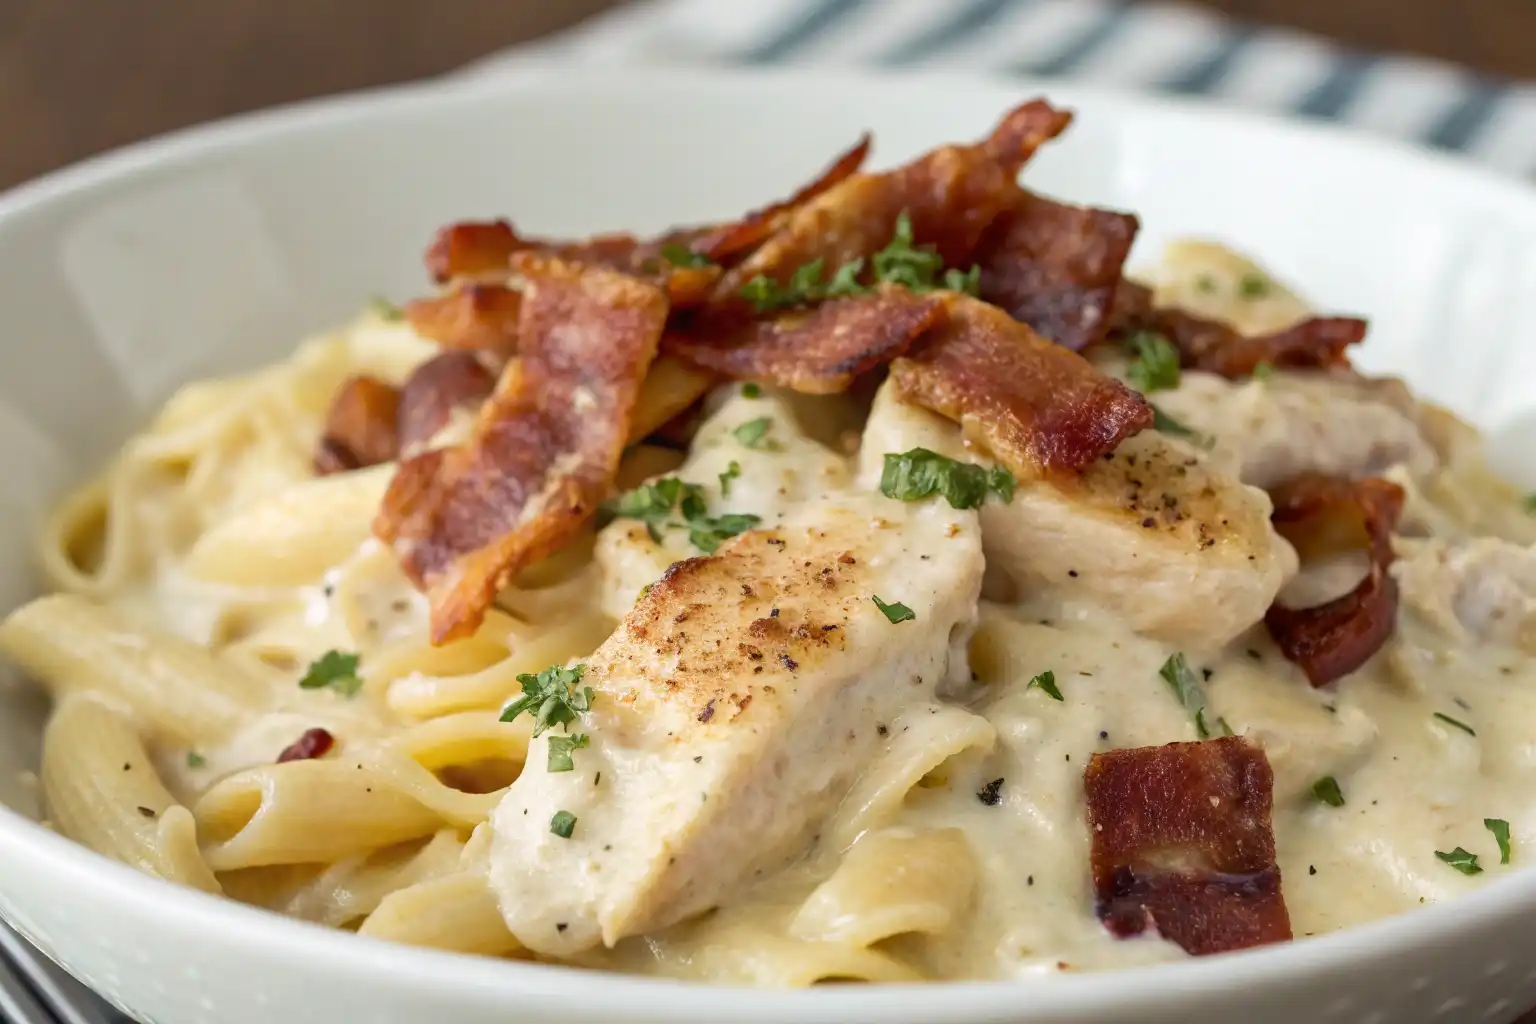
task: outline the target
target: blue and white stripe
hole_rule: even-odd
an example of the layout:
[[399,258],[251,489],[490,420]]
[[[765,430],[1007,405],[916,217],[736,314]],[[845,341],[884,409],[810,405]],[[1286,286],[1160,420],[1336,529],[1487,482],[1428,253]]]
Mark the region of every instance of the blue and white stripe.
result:
[[1187,5],[1148,3],[1129,5],[1108,0],[654,0],[626,7],[529,50],[515,51],[476,66],[479,71],[529,59],[612,63],[772,64],[944,68],[1054,76],[1127,88],[1209,96],[1279,112],[1333,120],[1468,155],[1515,174],[1536,174],[1536,84],[1493,80],[1441,62],[1349,50],[1305,34],[1239,23]]

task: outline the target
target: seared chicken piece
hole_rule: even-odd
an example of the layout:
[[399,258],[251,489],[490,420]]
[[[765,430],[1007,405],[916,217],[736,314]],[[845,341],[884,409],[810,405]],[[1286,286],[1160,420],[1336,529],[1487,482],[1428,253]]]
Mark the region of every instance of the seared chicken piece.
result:
[[1192,239],[1172,242],[1165,247],[1162,260],[1151,282],[1155,307],[1178,307],[1202,317],[1227,323],[1244,334],[1254,335],[1278,332],[1306,318],[1311,312],[1306,302],[1271,276],[1262,266],[1220,243]]
[[[988,563],[1025,585],[1048,585],[1064,599],[1088,601],[1118,616],[1143,635],[1196,650],[1215,650],[1260,620],[1297,565],[1294,550],[1270,528],[1268,497],[1210,464],[1196,449],[1152,430],[1128,439],[1112,455],[1074,475],[1020,483],[1010,504],[991,499],[979,510]],[[878,394],[860,455],[865,475],[876,474],[885,454],[923,447],[957,459],[987,461],[966,447],[954,425],[923,410],[903,404],[888,386]]]
[[[491,876],[507,924],[517,939],[536,952],[563,956],[662,928],[718,905],[815,844],[819,827],[883,743],[878,729],[913,703],[932,701],[939,686],[968,680],[965,646],[975,619],[983,566],[977,514],[934,501],[907,504],[884,498],[871,480],[808,504],[765,509],[765,523],[706,556],[677,561],[640,597],[618,631],[587,661],[581,685],[593,688],[592,708],[570,730],[588,735],[590,745],[573,751],[574,771],[546,771],[550,733],[533,740],[526,768],[495,813]],[[792,458],[757,447],[745,455],[785,471]],[[576,817],[567,839],[552,832],[552,820],[561,811]],[[773,430],[779,444],[793,443],[786,424]],[[735,402],[721,412],[722,423],[736,423]],[[678,471],[683,480],[694,479],[695,463]]]
[[1526,547],[1493,538],[1482,538],[1459,542],[1397,539],[1398,558],[1391,570],[1400,583],[1404,602],[1447,635],[1462,643],[1501,644],[1536,654],[1536,547]]
[[1346,373],[1276,371],[1269,378],[1237,382],[1204,372],[1184,371],[1179,387],[1153,394],[1157,407],[1208,440],[1212,460],[1230,468],[1246,483],[1266,489],[1308,471],[1354,478],[1380,475],[1389,468],[1402,464],[1415,479],[1430,475],[1438,466],[1437,455],[1412,416],[1401,409],[1390,391]]

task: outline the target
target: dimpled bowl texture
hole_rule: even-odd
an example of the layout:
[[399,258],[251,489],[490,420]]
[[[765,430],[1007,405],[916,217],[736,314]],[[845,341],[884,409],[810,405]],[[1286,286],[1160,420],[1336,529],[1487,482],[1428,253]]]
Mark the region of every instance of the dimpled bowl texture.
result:
[[[867,127],[876,131],[878,167],[942,142],[978,137],[1010,105],[1041,92],[1078,110],[1076,126],[1028,167],[1026,180],[1041,191],[1136,211],[1145,225],[1133,262],[1146,262],[1174,235],[1208,235],[1250,251],[1323,308],[1370,315],[1374,329],[1358,360],[1370,371],[1391,371],[1490,430],[1498,464],[1529,485],[1536,462],[1519,442],[1536,411],[1536,190],[1438,157],[1343,134],[1199,106],[1011,80],[811,74],[535,70],[493,79],[377,92],[257,115],[135,146],[0,197],[0,524],[0,610],[35,592],[29,542],[43,511],[65,486],[99,465],[182,381],[256,367],[285,356],[304,335],[346,319],[374,294],[405,298],[428,287],[418,256],[436,228],[450,220],[508,215],[529,232],[580,234],[726,218],[795,188]],[[37,797],[23,773],[35,767],[45,702],[20,679],[2,680],[0,697],[0,912],[70,971],[152,1024],[513,1024],[528,1021],[725,1024],[1242,1021],[1246,1024],[1366,1024],[1506,1020],[1536,1000],[1536,872],[1512,869],[1468,898],[1342,933],[1272,948],[1118,973],[900,987],[829,986],[797,993],[716,989],[399,948],[289,920],[143,877],[37,826]]]

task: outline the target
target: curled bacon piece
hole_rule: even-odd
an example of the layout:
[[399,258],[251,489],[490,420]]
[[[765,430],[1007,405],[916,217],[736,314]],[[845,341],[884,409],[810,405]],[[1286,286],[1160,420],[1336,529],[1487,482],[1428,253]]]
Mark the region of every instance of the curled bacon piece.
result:
[[1205,955],[1291,939],[1291,926],[1281,891],[1272,824],[1273,775],[1263,749],[1239,736],[1204,741],[1115,750],[1093,755],[1084,774],[1097,916],[1114,935],[1127,938],[1151,929],[1193,955]]
[[369,376],[356,376],[347,380],[332,399],[313,461],[316,473],[325,475],[357,469],[390,461],[396,457],[399,445],[396,425],[399,394],[392,385]]
[[448,350],[428,359],[416,368],[401,388],[397,421],[400,451],[405,456],[413,455],[452,421],[455,413],[470,414],[492,393],[496,383],[496,374],[478,353],[460,350]]
[[402,311],[415,331],[424,337],[450,348],[487,351],[509,356],[516,351],[517,328],[521,299],[520,294],[503,284],[472,282],[439,296],[411,301]]
[[494,280],[506,277],[511,253],[524,246],[507,220],[498,220],[493,222],[459,222],[441,229],[425,254],[424,262],[434,281],[443,285],[452,279],[489,277]]
[[1048,339],[1077,352],[1102,339],[1109,327],[1112,309],[1126,259],[1140,225],[1135,215],[1065,204],[1025,191],[1010,209],[991,227],[976,258],[981,269],[980,297],[1004,309]]
[[716,294],[717,301],[734,302],[742,286],[760,273],[784,286],[797,269],[815,260],[823,260],[827,274],[854,259],[867,259],[891,242],[899,215],[909,214],[915,244],[934,246],[949,267],[969,265],[985,230],[1020,196],[1017,175],[1036,150],[1067,127],[1072,115],[1036,99],[1009,112],[986,140],[971,145],[942,147],[890,172],[855,174],[796,209],[761,246],[723,278]]
[[334,746],[334,737],[324,728],[316,727],[307,730],[293,743],[284,749],[277,758],[277,763],[285,763],[290,761],[316,759],[323,757]]
[[505,368],[494,393],[481,409],[471,436],[461,444],[424,452],[405,461],[393,479],[373,527],[376,534],[395,549],[405,573],[430,596],[433,643],[442,644],[473,632],[498,592],[524,566],[563,547],[608,494],[629,430],[634,405],[667,318],[668,304],[662,291],[627,275],[531,253],[515,253],[511,267],[525,281],[517,335],[518,358]]
[[834,299],[808,309],[795,310],[762,320],[742,320],[728,315],[711,320],[708,316],[664,337],[663,348],[694,366],[733,378],[771,383],[809,394],[831,394],[846,391],[856,376],[886,363],[907,351],[916,339],[942,319],[946,300],[938,294],[916,295],[904,288],[885,288],[875,293]]
[[1116,448],[1122,440],[1152,425],[1153,412],[1141,395],[1098,371],[1083,357],[1045,339],[998,308],[967,296],[950,294],[947,320],[920,340],[909,356],[893,362],[890,375],[906,401],[926,407],[959,423],[965,435],[985,449],[1022,479],[1036,478],[1045,473],[1080,468]]
[[1153,309],[1150,289],[1124,281],[1116,297],[1115,326],[1118,331],[1150,330],[1165,336],[1179,352],[1181,365],[1233,379],[1249,378],[1261,364],[1290,369],[1320,369],[1348,366],[1347,348],[1364,340],[1368,325],[1364,319],[1345,317],[1312,317],[1269,335],[1246,336],[1225,324],[1174,308]]
[[1311,473],[1276,488],[1271,495],[1274,505],[1272,520],[1277,531],[1296,546],[1304,561],[1310,556],[1335,553],[1348,547],[1363,548],[1370,558],[1369,573],[1351,592],[1324,604],[1298,610],[1274,605],[1265,616],[1265,624],[1285,657],[1300,667],[1314,687],[1324,686],[1359,668],[1385,644],[1395,628],[1400,588],[1388,570],[1395,556],[1390,537],[1403,509],[1404,489],[1378,477],[1355,481]]

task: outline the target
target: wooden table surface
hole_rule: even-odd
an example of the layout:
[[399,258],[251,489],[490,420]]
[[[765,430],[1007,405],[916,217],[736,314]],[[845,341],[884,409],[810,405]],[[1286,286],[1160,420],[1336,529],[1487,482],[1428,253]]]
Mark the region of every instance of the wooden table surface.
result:
[[[328,93],[439,74],[507,46],[568,26],[624,0],[0,0],[0,189],[119,144],[226,115]],[[1413,52],[1455,61],[1487,74],[1536,78],[1536,0],[1204,0],[1204,5],[1254,20],[1303,28],[1363,48]],[[1536,1011],[1520,1023],[1536,1024]]]

